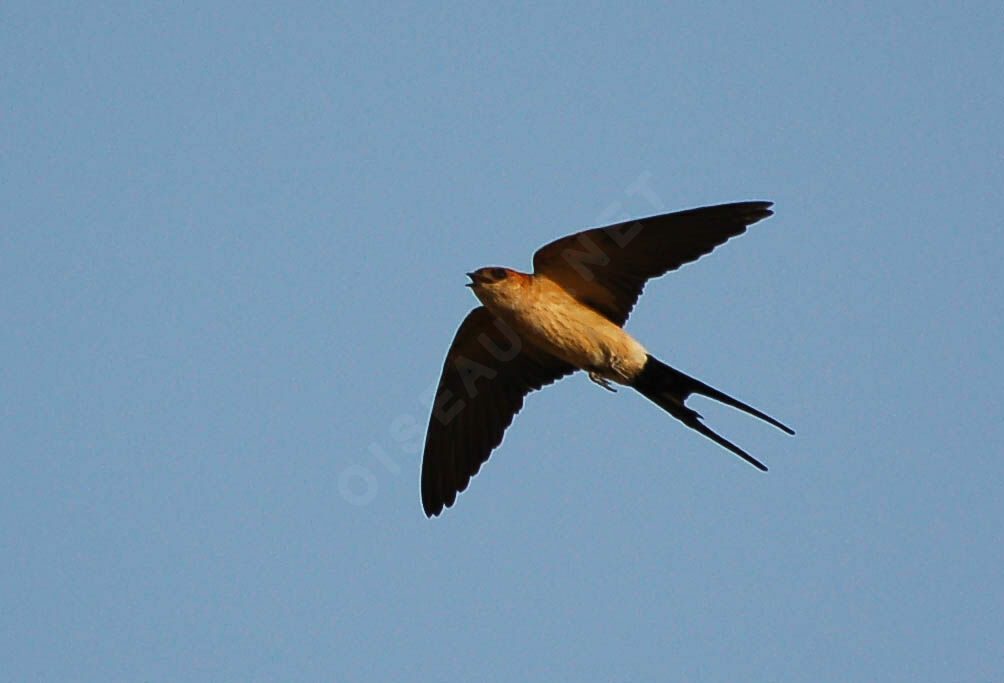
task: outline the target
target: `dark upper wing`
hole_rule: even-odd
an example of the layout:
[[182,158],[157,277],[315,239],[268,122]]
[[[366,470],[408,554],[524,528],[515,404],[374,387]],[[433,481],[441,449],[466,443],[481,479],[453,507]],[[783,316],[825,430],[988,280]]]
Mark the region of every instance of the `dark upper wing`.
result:
[[663,274],[708,253],[731,238],[744,232],[747,226],[771,215],[770,202],[756,201],[713,206],[666,214],[584,231],[561,238],[542,247],[533,255],[534,274],[542,274],[561,285],[580,301],[593,308],[618,325],[623,325],[642,291],[646,280]]
[[543,351],[522,342],[513,330],[482,306],[471,311],[460,326],[447,354],[430,417],[422,465],[422,500],[426,516],[438,515],[444,506],[449,507],[501,441],[504,432],[522,406],[524,395],[574,371],[573,367]]

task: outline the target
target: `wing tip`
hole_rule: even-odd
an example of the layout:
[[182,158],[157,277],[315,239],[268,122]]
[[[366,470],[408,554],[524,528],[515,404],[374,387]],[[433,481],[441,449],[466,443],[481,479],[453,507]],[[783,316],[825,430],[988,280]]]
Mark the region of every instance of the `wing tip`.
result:
[[750,225],[773,215],[774,211],[770,208],[774,205],[774,202],[765,200],[758,200],[756,201],[748,202],[741,204],[741,206],[748,207],[750,211],[749,219],[746,225]]
[[427,518],[432,518],[438,516],[445,509],[442,501],[437,499],[435,500],[430,497],[423,495],[422,502],[423,506],[423,510]]

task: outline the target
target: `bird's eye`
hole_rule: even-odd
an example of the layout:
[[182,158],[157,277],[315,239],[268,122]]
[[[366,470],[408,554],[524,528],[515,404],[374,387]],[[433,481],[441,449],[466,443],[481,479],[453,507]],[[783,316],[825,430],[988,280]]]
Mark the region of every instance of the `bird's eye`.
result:
[[506,278],[507,276],[505,269],[501,268],[492,268],[489,273],[493,280],[501,280]]

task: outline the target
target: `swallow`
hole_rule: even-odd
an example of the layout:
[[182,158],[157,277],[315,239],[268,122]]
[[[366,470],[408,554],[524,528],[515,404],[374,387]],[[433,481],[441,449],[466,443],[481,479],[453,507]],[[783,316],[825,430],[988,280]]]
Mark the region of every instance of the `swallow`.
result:
[[768,415],[658,360],[622,328],[648,281],[703,256],[771,214],[771,202],[756,201],[711,206],[655,216],[575,233],[542,246],[533,256],[533,273],[524,273],[502,267],[484,267],[467,274],[470,288],[481,303],[464,318],[449,348],[433,402],[424,449],[421,479],[421,494],[425,514],[431,518],[451,506],[503,438],[503,434],[522,407],[526,395],[580,369],[602,388],[614,391],[614,384],[633,388],[677,419],[764,472],[767,468],[759,461],[706,426],[700,414],[684,404],[691,394],[703,395],[763,420],[791,435],[794,431]]

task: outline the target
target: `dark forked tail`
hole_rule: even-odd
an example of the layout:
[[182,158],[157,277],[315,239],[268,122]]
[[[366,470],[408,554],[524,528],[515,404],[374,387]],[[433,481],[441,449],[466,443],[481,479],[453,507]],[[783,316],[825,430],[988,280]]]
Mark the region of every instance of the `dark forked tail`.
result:
[[723,446],[762,471],[768,470],[764,465],[737,446],[722,437],[703,424],[698,413],[684,405],[685,400],[692,394],[699,394],[736,408],[767,422],[789,434],[794,434],[793,430],[758,410],[727,395],[675,369],[668,366],[649,354],[645,366],[631,386],[688,426]]

